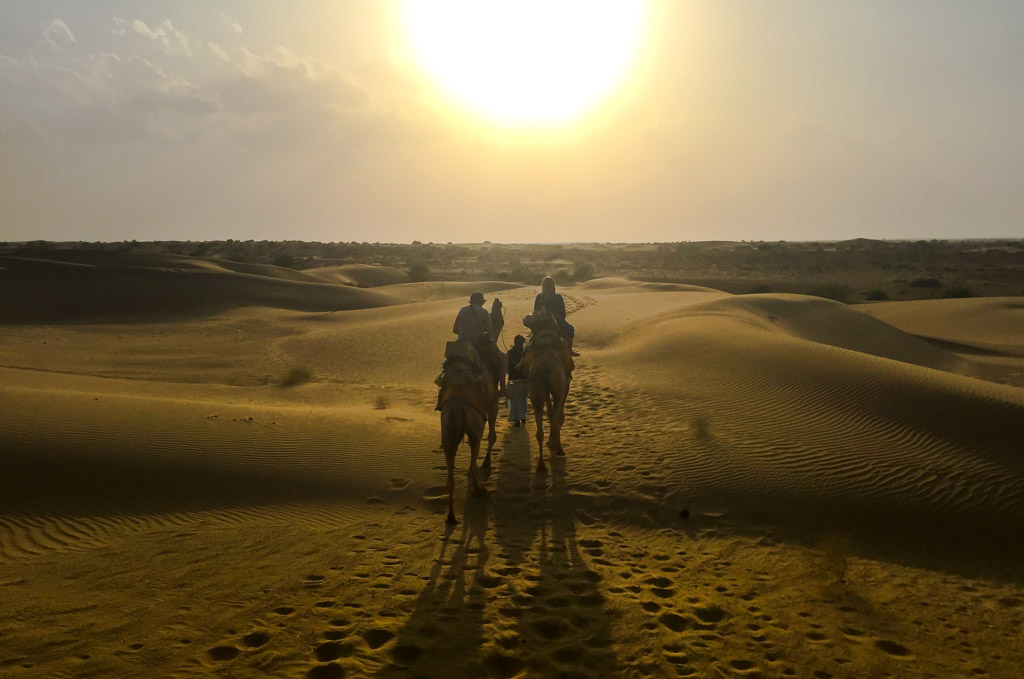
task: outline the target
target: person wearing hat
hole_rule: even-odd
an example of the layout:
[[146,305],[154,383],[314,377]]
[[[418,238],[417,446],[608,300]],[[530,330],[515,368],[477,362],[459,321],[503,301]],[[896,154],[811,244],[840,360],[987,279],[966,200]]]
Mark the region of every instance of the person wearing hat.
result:
[[481,292],[473,292],[470,297],[469,304],[461,308],[458,314],[453,327],[453,333],[458,334],[458,341],[468,341],[474,344],[484,357],[488,359],[496,369],[500,396],[504,397],[506,393],[506,382],[507,360],[505,354],[498,349],[492,338],[493,327],[490,314],[483,308],[485,298]]

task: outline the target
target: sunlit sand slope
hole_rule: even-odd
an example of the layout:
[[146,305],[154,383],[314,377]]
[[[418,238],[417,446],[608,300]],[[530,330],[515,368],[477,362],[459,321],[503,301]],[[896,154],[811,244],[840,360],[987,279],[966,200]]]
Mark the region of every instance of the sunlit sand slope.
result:
[[[725,509],[816,531],[867,536],[885,550],[932,542],[956,552],[954,559],[977,559],[976,565],[1022,561],[1022,543],[1014,527],[1024,522],[1024,465],[1019,442],[1024,439],[1024,391],[954,374],[963,366],[963,359],[840,304],[792,295],[721,297],[705,303],[694,300],[626,324],[621,334],[594,358],[637,389],[634,408],[645,416],[622,430],[623,437],[643,440],[662,495],[676,505],[696,504],[717,510]],[[577,314],[578,325],[608,331],[600,303]],[[622,304],[622,317],[640,304]]]
[[873,304],[861,308],[865,313],[903,330],[925,338],[951,343],[954,349],[961,349],[968,352],[972,349],[1024,356],[1024,298],[1016,297],[930,300]]
[[243,306],[273,307],[309,311],[326,311],[384,306],[402,301],[379,293],[320,282],[299,273],[273,267],[226,265],[185,258],[173,261],[148,262],[132,259],[117,261],[105,258],[99,263],[12,258],[0,258],[0,322],[49,323],[124,320],[141,321],[204,316]]
[[463,282],[440,281],[442,282],[420,282],[381,286],[377,291],[411,301],[426,301],[459,298],[465,298],[464,303],[472,293],[477,291],[487,294],[523,287],[521,284],[498,281]]

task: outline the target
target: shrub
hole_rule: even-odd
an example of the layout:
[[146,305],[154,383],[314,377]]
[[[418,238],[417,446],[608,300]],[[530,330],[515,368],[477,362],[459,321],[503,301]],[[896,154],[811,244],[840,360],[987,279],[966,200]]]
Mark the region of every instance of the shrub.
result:
[[890,298],[885,291],[877,289],[867,292],[866,299],[870,301],[886,301],[890,299]]
[[281,381],[281,385],[286,387],[306,383],[312,379],[312,374],[306,367],[294,367],[288,371]]
[[295,259],[291,254],[285,253],[279,253],[272,261],[272,265],[287,268],[292,268],[295,264]]
[[963,286],[956,286],[946,290],[942,296],[945,298],[969,298],[974,296],[972,290]]
[[390,399],[388,395],[384,393],[379,393],[375,398],[373,404],[375,409],[382,410],[390,408]]
[[830,283],[817,287],[812,293],[813,295],[834,300],[843,303],[848,303],[851,289],[844,285],[836,283]]
[[708,418],[702,415],[695,415],[690,422],[690,429],[694,436],[698,438],[705,439],[710,438],[711,434],[710,430],[710,426]]
[[428,265],[422,261],[415,261],[410,265],[408,273],[410,280],[418,282],[426,280],[430,272]]
[[556,272],[553,277],[558,285],[567,285],[571,283],[573,279],[569,272],[563,269]]
[[589,263],[582,263],[577,265],[572,275],[573,279],[579,282],[583,282],[589,280],[594,277],[595,271],[594,265]]
[[544,276],[542,273],[533,271],[522,265],[518,265],[509,273],[509,280],[518,281],[528,285],[539,285]]

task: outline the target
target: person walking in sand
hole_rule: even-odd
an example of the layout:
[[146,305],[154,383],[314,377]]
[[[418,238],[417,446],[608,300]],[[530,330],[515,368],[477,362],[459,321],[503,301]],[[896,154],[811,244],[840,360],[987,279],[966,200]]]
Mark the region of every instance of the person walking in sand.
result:
[[513,423],[513,427],[519,427],[525,424],[527,407],[528,383],[522,373],[520,365],[525,349],[525,338],[521,335],[516,335],[514,339],[514,346],[507,352],[508,372],[508,388],[509,408],[508,421]]
[[506,387],[507,359],[504,353],[499,350],[493,340],[493,328],[491,316],[483,307],[485,300],[482,292],[473,292],[470,297],[470,303],[460,309],[455,321],[452,332],[458,335],[458,340],[472,343],[493,368],[498,386],[498,396],[503,397],[507,396]]
[[537,312],[542,306],[555,320],[560,333],[567,342],[571,356],[580,356],[573,350],[574,332],[574,327],[566,321],[567,312],[562,294],[556,294],[555,282],[552,277],[548,276],[542,279],[541,292],[535,297],[534,312]]

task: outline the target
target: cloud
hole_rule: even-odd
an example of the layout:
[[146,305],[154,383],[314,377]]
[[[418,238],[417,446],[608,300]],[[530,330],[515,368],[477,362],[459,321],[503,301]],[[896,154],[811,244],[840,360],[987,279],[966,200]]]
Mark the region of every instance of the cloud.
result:
[[46,28],[43,33],[43,40],[54,50],[59,51],[67,44],[76,43],[77,39],[66,23],[60,19],[54,19]]
[[223,48],[218,43],[209,42],[207,45],[208,50],[219,60],[226,63],[232,59]]
[[223,24],[235,33],[240,35],[243,34],[243,27],[236,21],[223,12],[220,12],[219,18]]
[[199,42],[190,37],[187,33],[175,27],[171,20],[167,19],[160,23],[150,26],[140,19],[135,19],[129,22],[121,17],[114,17],[114,34],[118,36],[125,36],[132,32],[159,45],[164,53],[175,56],[185,56],[194,55],[201,46]]

